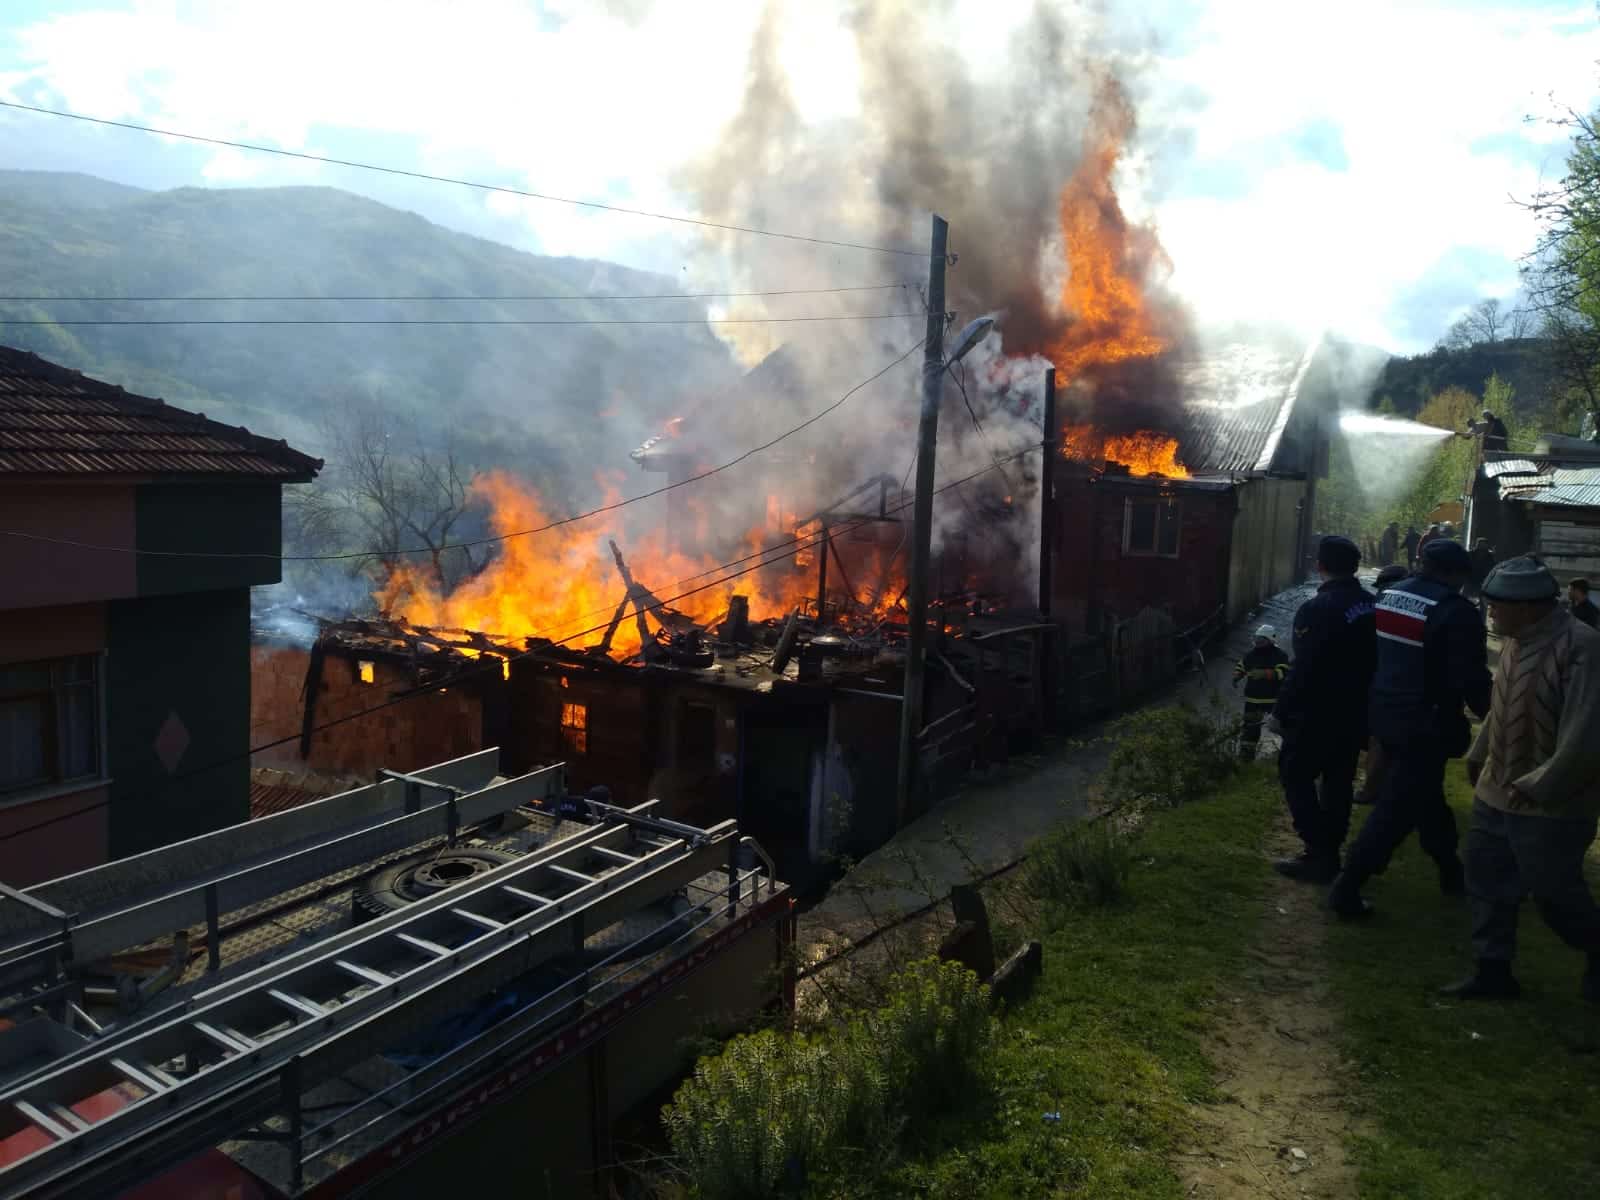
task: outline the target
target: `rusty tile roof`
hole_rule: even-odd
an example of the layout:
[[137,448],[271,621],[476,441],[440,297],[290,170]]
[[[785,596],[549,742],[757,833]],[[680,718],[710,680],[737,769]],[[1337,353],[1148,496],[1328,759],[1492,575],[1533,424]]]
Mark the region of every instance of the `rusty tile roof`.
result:
[[173,475],[301,481],[311,479],[323,463],[289,447],[284,441],[270,439],[131,393],[21,350],[0,346],[0,478],[27,476]]

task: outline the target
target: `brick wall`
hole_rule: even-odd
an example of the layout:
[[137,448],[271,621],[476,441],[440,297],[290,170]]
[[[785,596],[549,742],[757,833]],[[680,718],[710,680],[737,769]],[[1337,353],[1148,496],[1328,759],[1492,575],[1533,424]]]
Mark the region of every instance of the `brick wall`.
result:
[[[298,742],[304,711],[304,688],[310,655],[305,649],[255,644],[251,651],[251,744],[255,746],[285,738],[294,740],[255,755],[252,764],[307,767],[320,772],[368,777],[380,766],[407,772],[483,749],[483,718],[480,698],[470,688],[452,687],[408,698],[314,734],[308,758],[300,759]],[[356,658],[331,651],[324,661],[315,714],[317,726],[371,708],[415,687],[415,682],[407,666],[381,659],[373,661],[373,683],[363,683],[359,677]]]

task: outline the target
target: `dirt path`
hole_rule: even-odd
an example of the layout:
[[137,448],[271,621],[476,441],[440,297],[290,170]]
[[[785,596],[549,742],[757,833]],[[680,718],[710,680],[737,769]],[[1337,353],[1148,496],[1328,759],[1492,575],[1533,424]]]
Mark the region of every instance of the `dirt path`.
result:
[[[1222,1102],[1193,1109],[1201,1132],[1194,1149],[1183,1161],[1186,1195],[1196,1200],[1244,1200],[1248,1198],[1339,1200],[1357,1195],[1355,1169],[1345,1158],[1345,1142],[1354,1122],[1343,1103],[1352,1074],[1335,1044],[1336,1014],[1330,1002],[1323,943],[1328,920],[1320,905],[1325,890],[1275,877],[1266,896],[1261,932],[1249,952],[1244,974],[1220,1001],[1225,1009],[1208,1048],[1219,1069]],[[1269,840],[1269,853],[1288,856],[1299,848],[1285,818]]]

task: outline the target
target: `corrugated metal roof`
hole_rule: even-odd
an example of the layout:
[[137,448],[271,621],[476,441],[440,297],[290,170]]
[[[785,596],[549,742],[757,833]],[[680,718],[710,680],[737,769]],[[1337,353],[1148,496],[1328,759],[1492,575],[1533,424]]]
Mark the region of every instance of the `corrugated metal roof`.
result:
[[1284,431],[1290,419],[1310,355],[1292,357],[1270,347],[1236,344],[1183,366],[1179,372],[1188,401],[1180,440],[1180,459],[1194,474],[1249,474],[1269,471]]
[[1541,464],[1530,459],[1518,458],[1483,463],[1483,471],[1486,478],[1495,478],[1509,474],[1536,474],[1542,469]]
[[1537,504],[1577,507],[1600,507],[1600,466],[1567,466],[1548,461],[1536,465],[1532,474],[1502,474],[1499,480],[1499,491],[1502,498]]
[[188,475],[301,480],[312,478],[323,463],[289,447],[284,441],[265,438],[118,388],[20,350],[0,346],[0,476]]
[[1600,508],[1600,483],[1589,485],[1572,485],[1548,489],[1532,493],[1520,494],[1515,498],[1537,504],[1545,505]]

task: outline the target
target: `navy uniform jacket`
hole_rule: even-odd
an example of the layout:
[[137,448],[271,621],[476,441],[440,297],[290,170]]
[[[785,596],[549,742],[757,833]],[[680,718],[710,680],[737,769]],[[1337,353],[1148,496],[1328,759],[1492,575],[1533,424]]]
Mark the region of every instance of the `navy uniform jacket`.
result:
[[1425,576],[1416,576],[1400,582],[1384,593],[1377,606],[1378,662],[1371,693],[1370,726],[1373,735],[1390,744],[1433,743],[1453,757],[1466,752],[1471,733],[1462,705],[1480,717],[1488,712],[1492,680],[1487,666],[1485,626],[1478,610],[1455,591]]
[[1375,597],[1353,577],[1330,579],[1295,614],[1293,636],[1293,660],[1274,712],[1287,736],[1360,742],[1366,739],[1367,699],[1375,663]]

